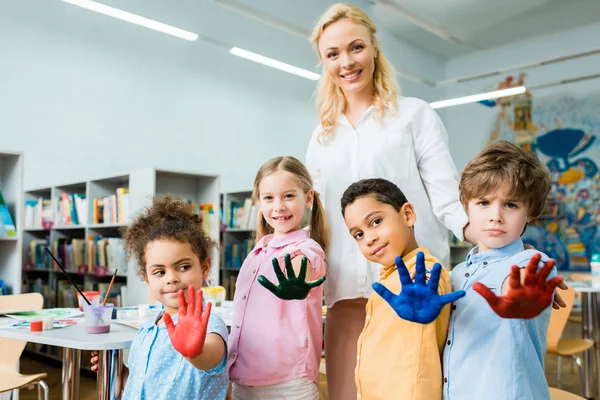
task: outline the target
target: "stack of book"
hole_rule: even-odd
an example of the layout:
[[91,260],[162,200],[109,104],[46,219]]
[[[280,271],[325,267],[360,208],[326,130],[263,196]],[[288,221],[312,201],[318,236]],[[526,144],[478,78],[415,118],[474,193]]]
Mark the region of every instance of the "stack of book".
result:
[[16,228],[8,208],[7,203],[6,205],[1,189],[0,191],[0,237],[15,237],[17,236],[16,232]]

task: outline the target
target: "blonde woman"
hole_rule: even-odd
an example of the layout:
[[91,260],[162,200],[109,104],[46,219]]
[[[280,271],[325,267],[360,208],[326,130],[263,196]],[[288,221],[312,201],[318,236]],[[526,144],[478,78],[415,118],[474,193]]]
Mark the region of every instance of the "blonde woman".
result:
[[449,262],[448,228],[461,240],[468,220],[459,200],[457,171],[449,152],[447,133],[437,114],[424,101],[414,98],[400,97],[393,68],[380,49],[374,24],[362,10],[351,5],[335,4],[328,9],[319,20],[310,38],[324,67],[317,98],[320,125],[315,129],[305,158],[317,192],[321,193],[331,229],[331,239],[328,255],[328,278],[325,284],[325,299],[328,309],[325,337],[326,362],[330,400],[345,400],[357,398],[354,376],[358,338],[367,317],[365,307],[372,283],[378,280],[379,266],[366,260],[348,231],[341,214],[340,200],[345,189],[357,180],[374,177],[388,179],[401,188],[419,216],[414,227],[417,242],[425,246],[447,267]]

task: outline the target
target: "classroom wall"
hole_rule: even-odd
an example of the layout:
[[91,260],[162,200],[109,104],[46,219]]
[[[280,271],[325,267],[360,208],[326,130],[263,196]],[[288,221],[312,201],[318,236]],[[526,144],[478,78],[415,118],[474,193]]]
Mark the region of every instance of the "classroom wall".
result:
[[[58,1],[41,3],[37,9],[18,2],[8,2],[0,15],[0,75],[0,148],[25,152],[25,188],[29,189],[80,180],[145,167],[189,170],[220,175],[222,191],[244,190],[251,187],[255,172],[264,161],[278,155],[293,155],[303,160],[310,135],[317,122],[313,95],[316,83],[229,55],[224,49],[199,41],[191,43],[103,16]],[[318,63],[307,40],[283,32],[273,35],[273,29],[237,14],[215,9],[213,17],[203,16],[207,31],[225,41],[311,69]],[[382,45],[390,49],[390,59],[401,60],[412,70],[419,68],[432,79],[440,79],[444,72],[442,60],[401,42],[382,31]],[[434,90],[409,82],[403,82],[405,94],[433,100],[438,98]],[[213,32],[219,23],[229,27],[221,32]],[[176,22],[185,27],[189,20],[180,17]]]
[[[446,64],[446,79],[492,71],[511,66],[520,65],[597,48],[600,35],[600,22],[552,35],[544,36],[482,51],[458,58],[449,60]],[[489,108],[476,103],[443,109],[442,118],[449,132],[451,153],[460,171],[487,143],[499,111],[498,107]],[[600,54],[526,70],[526,86],[532,86],[574,78],[590,74],[597,74],[600,63]],[[597,79],[531,91],[534,105],[548,99],[565,97],[582,98],[588,96],[600,96],[600,79]],[[480,93],[503,80],[509,73],[490,78],[476,80],[471,82],[448,86],[444,95],[445,99]],[[510,72],[516,78],[520,71]]]

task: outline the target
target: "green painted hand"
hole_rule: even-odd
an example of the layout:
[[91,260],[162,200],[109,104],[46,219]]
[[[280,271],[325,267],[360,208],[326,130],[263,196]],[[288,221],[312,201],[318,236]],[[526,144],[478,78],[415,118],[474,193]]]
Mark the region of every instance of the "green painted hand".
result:
[[272,263],[275,274],[279,282],[277,287],[263,275],[258,276],[258,282],[280,299],[287,300],[301,300],[307,297],[311,289],[321,285],[325,281],[326,277],[324,276],[315,281],[310,282],[306,282],[307,258],[303,256],[299,275],[296,277],[292,264],[290,255],[286,254],[284,258],[285,266],[287,274],[287,279],[279,265],[277,258],[273,258]]

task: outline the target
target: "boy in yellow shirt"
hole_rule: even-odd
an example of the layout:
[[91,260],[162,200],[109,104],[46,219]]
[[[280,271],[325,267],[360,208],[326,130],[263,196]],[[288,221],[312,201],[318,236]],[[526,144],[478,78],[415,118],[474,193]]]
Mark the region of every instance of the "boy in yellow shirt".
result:
[[[357,365],[355,375],[359,399],[374,400],[404,399],[409,400],[440,399],[442,395],[442,356],[448,327],[450,310],[447,304],[465,295],[463,291],[450,293],[451,283],[447,273],[425,247],[419,247],[414,236],[415,211],[399,188],[393,183],[383,179],[366,179],[350,185],[341,198],[342,212],[348,228],[366,259],[381,265],[380,282],[372,285],[376,292],[370,296],[366,306],[366,322],[358,341]],[[430,271],[429,283],[425,277]]]

